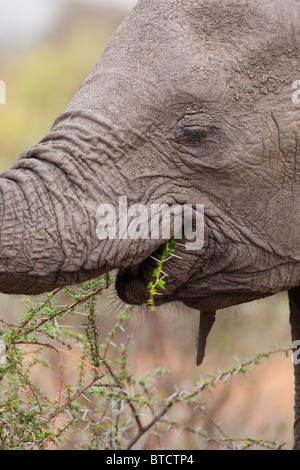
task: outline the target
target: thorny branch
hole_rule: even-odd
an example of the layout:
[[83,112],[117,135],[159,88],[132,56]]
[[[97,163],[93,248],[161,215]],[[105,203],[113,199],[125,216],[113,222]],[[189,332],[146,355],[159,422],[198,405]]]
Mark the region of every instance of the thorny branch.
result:
[[[281,449],[284,444],[248,438],[235,439],[228,436],[206,411],[201,395],[218,383],[225,382],[238,373],[246,373],[263,359],[280,352],[287,354],[287,350],[280,349],[257,355],[252,359],[238,364],[233,368],[221,371],[195,384],[190,392],[177,389],[170,397],[160,398],[157,390],[160,378],[169,372],[162,369],[150,371],[139,379],[130,373],[129,353],[133,338],[125,331],[130,318],[129,312],[122,313],[104,340],[100,340],[96,317],[97,313],[96,300],[103,291],[109,287],[111,280],[106,276],[73,288],[57,289],[50,294],[41,297],[38,304],[29,299],[30,309],[17,325],[1,321],[0,339],[6,344],[5,362],[0,362],[0,443],[2,449],[47,449],[57,447],[71,435],[80,430],[80,449],[133,449],[143,436],[150,435],[155,430],[156,439],[173,429],[192,434],[200,441],[228,449],[246,449],[254,446],[271,449]],[[50,360],[42,358],[46,351],[54,351],[57,356],[57,392],[55,401],[43,393],[35,383],[32,372],[38,367],[40,371],[53,368]],[[201,410],[200,414],[210,420],[216,435],[210,435],[200,426],[194,427],[170,417],[170,412],[182,405]],[[75,316],[78,312],[84,320],[79,329],[66,327],[62,324],[68,314]],[[65,370],[70,367],[70,361],[77,363],[73,384],[65,384]],[[70,296],[70,302],[62,306],[55,304],[59,293]]]

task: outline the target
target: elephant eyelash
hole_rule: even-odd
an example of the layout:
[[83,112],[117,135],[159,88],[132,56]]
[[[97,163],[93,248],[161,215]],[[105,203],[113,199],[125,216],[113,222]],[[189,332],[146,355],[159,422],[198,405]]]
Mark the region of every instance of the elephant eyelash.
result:
[[199,144],[207,135],[209,131],[209,128],[205,127],[193,126],[188,126],[180,129],[179,133],[177,134],[176,139],[179,143],[192,145]]
[[186,127],[183,132],[186,138],[192,143],[194,143],[201,140],[205,138],[208,132],[208,128],[190,127]]

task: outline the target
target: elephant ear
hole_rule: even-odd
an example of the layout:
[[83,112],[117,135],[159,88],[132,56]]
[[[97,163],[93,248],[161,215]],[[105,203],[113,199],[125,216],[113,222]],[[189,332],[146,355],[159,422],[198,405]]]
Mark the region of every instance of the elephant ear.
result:
[[205,349],[208,335],[211,330],[216,318],[216,312],[200,311],[200,318],[197,339],[197,353],[196,362],[197,366],[201,365],[203,361],[205,354]]
[[[288,291],[290,312],[290,320],[292,341],[300,341],[300,287],[296,287]],[[294,450],[300,450],[300,363],[298,364],[294,360],[294,368],[295,390],[295,407],[294,430]],[[292,349],[295,351],[298,348],[296,347]]]

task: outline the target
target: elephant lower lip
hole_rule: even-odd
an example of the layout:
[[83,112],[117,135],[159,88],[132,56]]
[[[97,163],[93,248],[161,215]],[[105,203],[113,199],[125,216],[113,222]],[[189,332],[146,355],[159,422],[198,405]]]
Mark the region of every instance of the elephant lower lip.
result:
[[148,301],[149,297],[149,293],[143,281],[138,279],[134,279],[136,280],[131,280],[127,281],[127,283],[122,286],[118,286],[116,282],[117,291],[119,296],[121,300],[128,304],[133,305],[140,305],[144,304]]
[[140,272],[140,264],[135,265],[131,266],[130,270],[131,272],[131,276],[132,274],[133,279],[138,279]]
[[[116,282],[116,290],[121,300],[128,304],[137,305],[146,304],[150,297],[150,291],[148,287],[149,282],[153,279],[153,272],[157,265],[157,260],[161,251],[164,244],[159,248],[161,249],[155,251],[152,255],[148,256],[145,260],[138,264],[134,264],[126,268],[120,268],[117,275]],[[170,296],[166,292],[166,295],[159,294],[155,300],[155,305],[159,305],[163,303],[165,298]]]
[[126,269],[120,269],[117,275],[116,282],[116,288],[118,295],[122,301],[128,304],[136,305],[140,305],[147,302],[149,298],[149,292],[146,284],[143,279],[139,278],[140,272],[140,265],[134,265]]

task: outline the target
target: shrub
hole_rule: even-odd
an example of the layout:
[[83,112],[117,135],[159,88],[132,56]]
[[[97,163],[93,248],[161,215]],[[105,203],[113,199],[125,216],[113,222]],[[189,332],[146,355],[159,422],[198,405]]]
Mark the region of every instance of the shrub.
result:
[[[221,371],[195,383],[189,391],[177,388],[170,396],[161,396],[159,389],[159,379],[170,372],[163,369],[152,370],[138,378],[129,372],[129,351],[133,343],[131,336],[126,333],[126,327],[130,317],[131,308],[119,315],[116,322],[103,341],[99,340],[99,331],[96,321],[96,299],[110,286],[112,279],[106,275],[80,285],[56,290],[46,295],[39,296],[36,303],[27,297],[22,298],[31,308],[15,325],[1,320],[0,340],[0,446],[2,450],[37,450],[74,447],[82,450],[103,449],[132,449],[146,433],[152,433],[159,447],[160,435],[176,430],[197,436],[199,442],[214,443],[215,448],[243,449],[251,447],[282,449],[282,444],[260,440],[230,438],[207,414],[203,394],[214,387],[219,382],[225,382],[237,374],[244,374],[263,359],[279,352],[288,352],[278,349],[238,364],[233,368]],[[49,390],[42,390],[37,386],[35,377],[45,377],[54,370],[57,376],[57,389],[54,398]],[[199,419],[196,427],[188,425],[173,411],[181,407],[187,413],[196,411]],[[75,372],[72,376],[72,383],[65,383],[65,368],[70,367],[70,361],[76,363]],[[57,297],[60,290],[69,301],[63,305],[57,304]],[[210,421],[211,436],[201,425],[201,419]],[[82,318],[81,324],[68,326],[74,316]],[[56,356],[55,362],[50,354],[45,356],[46,350]]]

